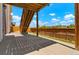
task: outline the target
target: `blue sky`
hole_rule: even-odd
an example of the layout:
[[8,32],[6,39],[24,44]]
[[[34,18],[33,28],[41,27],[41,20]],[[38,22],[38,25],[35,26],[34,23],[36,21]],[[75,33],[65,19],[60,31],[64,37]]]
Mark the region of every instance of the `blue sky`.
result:
[[[43,25],[48,26],[62,25],[67,25],[74,24],[74,4],[72,3],[53,3],[49,4],[49,6],[47,6],[39,11],[39,22],[40,26],[45,26]],[[21,18],[22,12],[22,8],[14,7],[13,5],[12,9],[12,13],[11,13],[13,21],[11,22],[16,22],[16,25],[19,26]],[[30,25],[30,27],[36,27],[36,14],[35,14]]]
[[12,14],[11,12],[12,18],[12,22],[16,23],[17,26],[21,25],[20,24],[22,13],[23,9],[18,7],[12,6]]

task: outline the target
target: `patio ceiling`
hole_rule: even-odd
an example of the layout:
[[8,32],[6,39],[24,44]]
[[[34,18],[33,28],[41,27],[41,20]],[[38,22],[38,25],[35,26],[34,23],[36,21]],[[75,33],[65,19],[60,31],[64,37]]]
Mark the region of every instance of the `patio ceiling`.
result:
[[49,4],[47,3],[7,3],[11,5],[12,5],[26,9],[35,11],[39,11],[39,10]]

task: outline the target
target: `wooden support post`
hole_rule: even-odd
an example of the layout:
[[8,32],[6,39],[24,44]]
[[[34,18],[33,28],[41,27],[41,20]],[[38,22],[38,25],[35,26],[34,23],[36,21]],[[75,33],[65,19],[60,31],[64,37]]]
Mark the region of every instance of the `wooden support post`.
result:
[[31,22],[33,16],[35,12],[35,11],[24,9],[23,8],[23,12],[21,20],[20,29],[21,33],[28,33],[27,30]]
[[75,39],[76,37],[75,42],[75,47],[78,51],[79,49],[79,3],[75,3],[75,35],[76,33]]
[[38,10],[36,13],[37,17],[36,18],[36,25],[37,29],[36,34],[38,37]]

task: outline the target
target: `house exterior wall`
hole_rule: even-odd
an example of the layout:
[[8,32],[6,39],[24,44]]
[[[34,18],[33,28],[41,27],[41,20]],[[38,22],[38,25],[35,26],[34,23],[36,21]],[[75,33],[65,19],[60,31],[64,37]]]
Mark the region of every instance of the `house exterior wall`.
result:
[[11,6],[10,6],[6,4],[5,3],[5,7],[4,8],[2,3],[0,3],[0,43],[5,35],[6,34],[10,32],[11,20]]
[[11,20],[11,6],[6,4],[6,33],[9,33],[10,32]]
[[2,9],[2,4],[0,2],[0,43],[2,41],[3,37],[3,24],[2,19],[3,21],[2,16],[2,12],[3,14]]

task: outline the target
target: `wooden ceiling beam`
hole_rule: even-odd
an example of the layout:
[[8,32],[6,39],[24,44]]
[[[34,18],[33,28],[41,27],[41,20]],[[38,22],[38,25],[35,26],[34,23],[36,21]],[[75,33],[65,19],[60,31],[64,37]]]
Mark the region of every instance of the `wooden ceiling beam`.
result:
[[29,13],[27,18],[26,16],[26,20],[24,25],[23,32],[26,32],[28,28],[30,23],[31,23],[32,18],[35,12],[31,10],[29,10]]
[[8,3],[6,4],[12,5],[26,9],[36,11],[40,10],[42,8],[48,4],[46,3]]
[[24,10],[23,8],[23,11],[20,24],[20,29],[21,33],[24,25],[24,23],[25,22],[27,15],[28,17],[28,10]]

